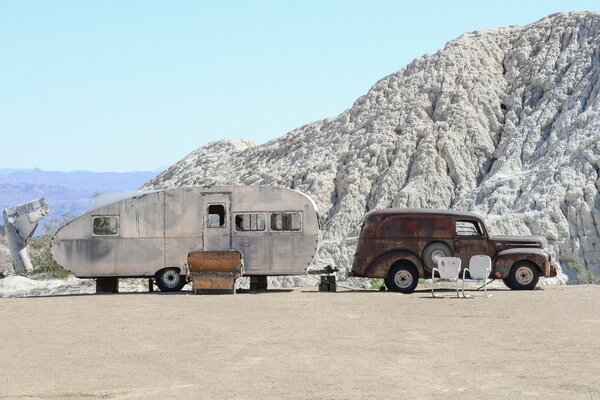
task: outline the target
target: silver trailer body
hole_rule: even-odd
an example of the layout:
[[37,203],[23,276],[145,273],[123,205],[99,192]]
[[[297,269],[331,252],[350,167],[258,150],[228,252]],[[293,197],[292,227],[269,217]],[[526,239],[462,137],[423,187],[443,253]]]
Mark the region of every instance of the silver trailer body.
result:
[[308,196],[295,190],[263,186],[215,186],[211,187],[190,187],[140,193],[132,197],[97,208],[69,222],[59,229],[52,240],[52,255],[59,264],[79,277],[91,278],[104,277],[150,277],[167,268],[177,268],[184,275],[188,252],[192,251],[239,250],[243,253],[245,275],[303,275],[316,253],[318,245],[319,222],[315,202]]

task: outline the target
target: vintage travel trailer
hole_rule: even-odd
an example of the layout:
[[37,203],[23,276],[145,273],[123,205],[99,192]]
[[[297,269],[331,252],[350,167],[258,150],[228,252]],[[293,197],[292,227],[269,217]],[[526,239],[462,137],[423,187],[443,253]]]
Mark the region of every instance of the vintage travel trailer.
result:
[[97,208],[69,222],[59,229],[52,240],[52,255],[59,264],[81,278],[153,277],[162,291],[179,291],[186,282],[186,262],[188,254],[193,251],[239,250],[243,254],[245,276],[291,275],[305,274],[317,251],[319,226],[316,204],[310,197],[298,191],[282,188],[262,186],[204,186],[145,192],[138,192],[133,196]]

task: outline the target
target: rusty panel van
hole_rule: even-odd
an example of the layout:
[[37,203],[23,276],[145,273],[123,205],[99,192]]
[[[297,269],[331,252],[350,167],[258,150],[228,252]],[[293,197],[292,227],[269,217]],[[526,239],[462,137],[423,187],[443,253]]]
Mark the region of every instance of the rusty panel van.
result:
[[484,221],[478,214],[436,209],[386,209],[369,212],[365,217],[359,238],[352,269],[353,275],[358,277],[383,278],[388,289],[409,294],[414,291],[420,278],[431,277],[431,272],[441,257],[459,257],[463,268],[467,267],[471,257],[475,255],[489,255],[492,260],[491,279],[501,279],[510,288],[516,290],[529,290],[535,288],[540,276],[549,277],[557,276],[556,270],[552,265],[545,238],[533,236],[522,237],[516,236],[490,236]]

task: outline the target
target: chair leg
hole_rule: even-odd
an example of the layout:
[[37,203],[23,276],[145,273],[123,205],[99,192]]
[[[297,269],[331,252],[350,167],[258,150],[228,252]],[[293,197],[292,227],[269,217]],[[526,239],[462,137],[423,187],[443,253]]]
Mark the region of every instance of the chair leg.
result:
[[[487,293],[487,286],[488,280],[487,277],[484,281],[484,298],[487,299],[487,298],[492,296],[493,295],[488,296]],[[491,269],[487,269],[486,271],[488,278],[491,273]]]
[[431,286],[432,293],[432,297],[439,297],[434,294],[435,278],[435,271],[438,269],[436,268],[432,268],[432,284],[431,282],[432,288]]

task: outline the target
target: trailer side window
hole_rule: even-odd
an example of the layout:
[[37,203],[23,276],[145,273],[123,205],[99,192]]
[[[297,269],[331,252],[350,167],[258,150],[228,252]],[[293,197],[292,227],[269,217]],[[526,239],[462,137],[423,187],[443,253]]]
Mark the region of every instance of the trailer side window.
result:
[[102,236],[113,236],[119,234],[119,216],[93,216],[93,235]]
[[223,227],[225,224],[225,209],[224,205],[220,204],[211,204],[208,208],[208,227]]
[[286,213],[275,213],[271,214],[271,231],[298,231],[302,230],[302,220],[301,213],[297,212],[290,212]]
[[250,231],[264,231],[266,227],[265,218],[264,214],[241,214],[235,216],[235,222],[236,230],[241,232]]

